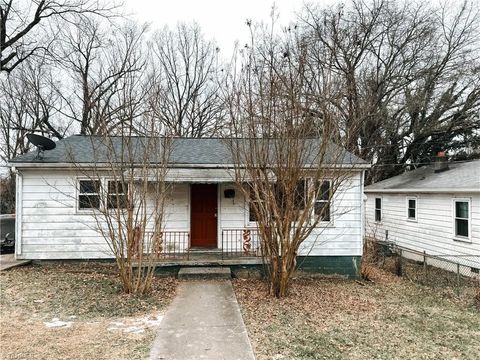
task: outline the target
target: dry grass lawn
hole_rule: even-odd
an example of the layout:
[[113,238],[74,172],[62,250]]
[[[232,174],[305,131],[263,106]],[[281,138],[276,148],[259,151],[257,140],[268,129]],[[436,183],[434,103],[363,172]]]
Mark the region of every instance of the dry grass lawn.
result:
[[280,300],[265,296],[265,285],[262,281],[234,280],[234,287],[258,359],[420,359],[478,359],[480,352],[480,312],[474,305],[473,296],[461,299],[401,279],[380,270],[375,270],[374,281],[363,286],[356,281],[335,279],[298,279],[293,282],[289,297]]
[[140,299],[123,293],[116,278],[114,265],[94,263],[71,263],[67,264],[49,264],[16,268],[0,273],[0,350],[2,359],[143,359],[148,355],[155,333],[155,323],[175,294],[176,282],[173,278],[155,278],[153,293]]

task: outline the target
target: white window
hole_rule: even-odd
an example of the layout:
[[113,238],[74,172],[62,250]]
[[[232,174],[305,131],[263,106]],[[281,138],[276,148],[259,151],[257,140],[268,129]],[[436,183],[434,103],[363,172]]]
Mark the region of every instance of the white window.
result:
[[417,198],[413,197],[409,198],[407,198],[407,219],[409,220],[416,221],[417,219]]
[[331,200],[332,196],[331,181],[329,180],[325,180],[321,181],[318,181],[316,185],[316,196],[314,208],[314,213],[316,216],[320,216],[320,221],[327,221],[327,222],[331,220]]
[[79,180],[78,185],[78,210],[95,209],[100,209],[100,188],[101,184],[100,180]]
[[258,221],[255,210],[255,206],[257,209],[261,209],[263,200],[255,196],[255,192],[251,184],[245,184],[245,187],[249,188],[248,189],[249,194],[248,205],[248,220],[251,224]]
[[294,205],[295,209],[301,210],[305,209],[305,205],[306,199],[307,198],[306,193],[308,185],[307,180],[303,179],[299,181],[298,181],[295,188],[294,195]]
[[470,199],[454,199],[454,233],[455,237],[463,239],[470,239],[470,213],[471,215],[470,206]]
[[116,208],[120,208],[122,209],[127,208],[128,200],[128,186],[121,181],[108,181],[107,207],[110,209]]
[[375,221],[377,222],[381,222],[382,220],[382,198],[378,197],[379,198],[375,198]]

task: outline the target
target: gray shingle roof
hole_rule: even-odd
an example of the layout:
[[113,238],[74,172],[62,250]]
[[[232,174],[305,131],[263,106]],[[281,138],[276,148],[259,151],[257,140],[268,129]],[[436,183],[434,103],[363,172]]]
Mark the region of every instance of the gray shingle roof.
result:
[[449,163],[449,169],[438,173],[434,173],[434,165],[425,166],[379,182],[366,187],[364,192],[402,192],[416,190],[421,190],[431,192],[443,192],[448,191],[453,193],[472,190],[476,192],[480,192],[480,160],[474,160],[474,161],[454,163]]
[[[80,164],[108,162],[112,157],[103,142],[103,137],[74,135],[56,142],[56,149],[44,152],[43,159],[36,159],[36,150],[14,158],[9,162],[13,165],[21,163],[32,164],[76,163]],[[212,138],[173,138],[169,163],[173,165],[189,164],[202,166],[213,165],[227,165],[233,163],[229,148],[224,139]],[[341,152],[341,162],[346,165],[368,165],[368,163],[361,159],[333,144],[329,148],[328,152],[337,157]],[[133,137],[132,140],[134,144],[131,148],[136,150],[140,159],[143,153],[145,139],[140,137]],[[118,137],[111,137],[115,154],[121,154],[122,138]],[[319,139],[307,139],[313,147],[319,146]],[[151,163],[157,161],[154,150],[150,158]]]

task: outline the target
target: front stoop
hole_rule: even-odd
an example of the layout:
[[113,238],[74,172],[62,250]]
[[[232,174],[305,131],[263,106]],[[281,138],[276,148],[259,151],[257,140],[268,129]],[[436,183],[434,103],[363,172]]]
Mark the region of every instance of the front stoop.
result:
[[231,269],[228,267],[182,267],[178,272],[178,279],[186,279],[190,280],[195,279],[232,279]]

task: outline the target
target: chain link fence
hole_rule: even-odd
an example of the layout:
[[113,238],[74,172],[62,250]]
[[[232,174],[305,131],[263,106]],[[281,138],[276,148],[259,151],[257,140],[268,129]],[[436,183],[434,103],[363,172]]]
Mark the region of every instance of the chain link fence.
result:
[[434,288],[440,288],[454,293],[457,295],[467,294],[475,297],[478,305],[480,305],[480,254],[462,255],[435,255],[401,246],[389,241],[382,241],[370,238],[365,240],[364,247],[364,254],[365,260],[370,264],[374,265],[419,284],[428,286]]

